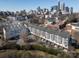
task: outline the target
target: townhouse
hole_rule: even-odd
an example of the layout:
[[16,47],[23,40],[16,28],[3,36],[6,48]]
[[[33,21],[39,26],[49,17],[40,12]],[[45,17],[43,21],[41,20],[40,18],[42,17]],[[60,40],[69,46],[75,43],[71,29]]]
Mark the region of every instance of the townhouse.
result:
[[44,39],[57,45],[64,48],[64,49],[68,49],[69,45],[69,40],[70,36],[68,32],[56,30],[54,30],[42,27],[32,24],[29,24],[28,27],[33,35],[39,36],[40,37]]

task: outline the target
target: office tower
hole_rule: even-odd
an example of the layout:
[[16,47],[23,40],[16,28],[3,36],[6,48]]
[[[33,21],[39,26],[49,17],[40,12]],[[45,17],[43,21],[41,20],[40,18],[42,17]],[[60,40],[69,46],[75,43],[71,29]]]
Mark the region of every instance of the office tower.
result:
[[41,11],[40,5],[37,9],[37,11],[41,12],[39,11]]
[[53,10],[57,10],[58,8],[59,7],[55,6],[54,5]]
[[66,12],[69,12],[69,7],[65,7]]
[[61,3],[63,4],[60,4],[60,8],[62,12],[63,11],[65,10],[65,3]]
[[63,3],[63,10],[65,10],[65,3]]
[[47,9],[45,8],[43,9],[44,13]]
[[60,10],[60,0],[58,3],[58,10]]
[[51,8],[51,11],[53,11],[53,5]]
[[73,12],[73,8],[71,6],[70,10],[70,14],[74,13]]
[[52,6],[51,9],[51,11],[58,10],[58,6]]
[[73,8],[71,6],[71,15],[73,12]]

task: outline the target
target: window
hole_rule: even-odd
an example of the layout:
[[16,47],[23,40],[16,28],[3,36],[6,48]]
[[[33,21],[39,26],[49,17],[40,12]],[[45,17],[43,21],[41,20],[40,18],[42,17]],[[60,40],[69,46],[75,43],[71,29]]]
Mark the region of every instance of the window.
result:
[[47,33],[47,39],[50,39],[50,35],[51,34]]
[[46,37],[46,32],[44,32],[44,36]]
[[46,32],[42,31],[42,36],[45,37],[45,33]]
[[31,29],[33,33],[33,28],[31,28]]
[[37,33],[37,29],[35,29],[34,33],[36,34]]
[[64,47],[64,38],[62,38],[62,44]]
[[67,47],[68,47],[68,39],[65,39],[64,42],[64,46]]
[[68,47],[68,39],[66,38],[62,38],[62,44],[64,47]]
[[54,40],[54,37],[53,39],[54,35],[52,33],[51,36],[51,40]]
[[57,35],[55,35],[54,37],[55,39],[56,44],[57,42]]
[[31,27],[29,27],[30,32],[31,31]]
[[39,35],[39,30],[37,28],[37,35]]
[[32,32],[34,33],[34,28],[32,28]]
[[60,36],[56,35],[57,39],[57,43],[59,43],[59,37]]
[[42,31],[40,29],[40,34],[42,37]]
[[40,29],[38,34],[40,37],[41,33],[41,32]]
[[47,32],[45,32],[47,40],[48,38],[48,37],[47,34],[48,36]]
[[62,44],[62,39],[59,35],[59,39],[57,40],[59,40],[59,44]]
[[44,38],[44,31],[42,31],[42,35]]
[[42,36],[42,31],[40,31],[40,35]]
[[55,41],[55,35],[53,33],[53,41]]
[[33,28],[33,32],[35,35],[35,28]]
[[30,31],[32,31],[32,29],[33,28],[29,27]]

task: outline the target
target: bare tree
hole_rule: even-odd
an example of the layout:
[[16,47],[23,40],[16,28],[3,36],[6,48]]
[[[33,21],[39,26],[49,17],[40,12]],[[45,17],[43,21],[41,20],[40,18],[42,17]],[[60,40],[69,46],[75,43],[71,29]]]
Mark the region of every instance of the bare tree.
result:
[[28,39],[28,32],[27,34],[26,30],[22,30],[20,34],[20,38],[17,42],[17,44],[21,45],[19,46],[26,45],[26,43]]

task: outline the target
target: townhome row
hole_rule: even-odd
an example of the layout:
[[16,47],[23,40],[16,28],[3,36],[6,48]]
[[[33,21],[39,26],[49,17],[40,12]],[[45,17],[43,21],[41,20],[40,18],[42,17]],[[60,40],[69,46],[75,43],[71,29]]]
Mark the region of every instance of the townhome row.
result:
[[54,30],[42,27],[37,26],[33,24],[29,24],[28,27],[33,35],[39,36],[40,37],[46,40],[48,40],[48,41],[53,43],[57,45],[66,49],[68,49],[69,45],[69,40],[70,36],[68,32],[56,30]]

